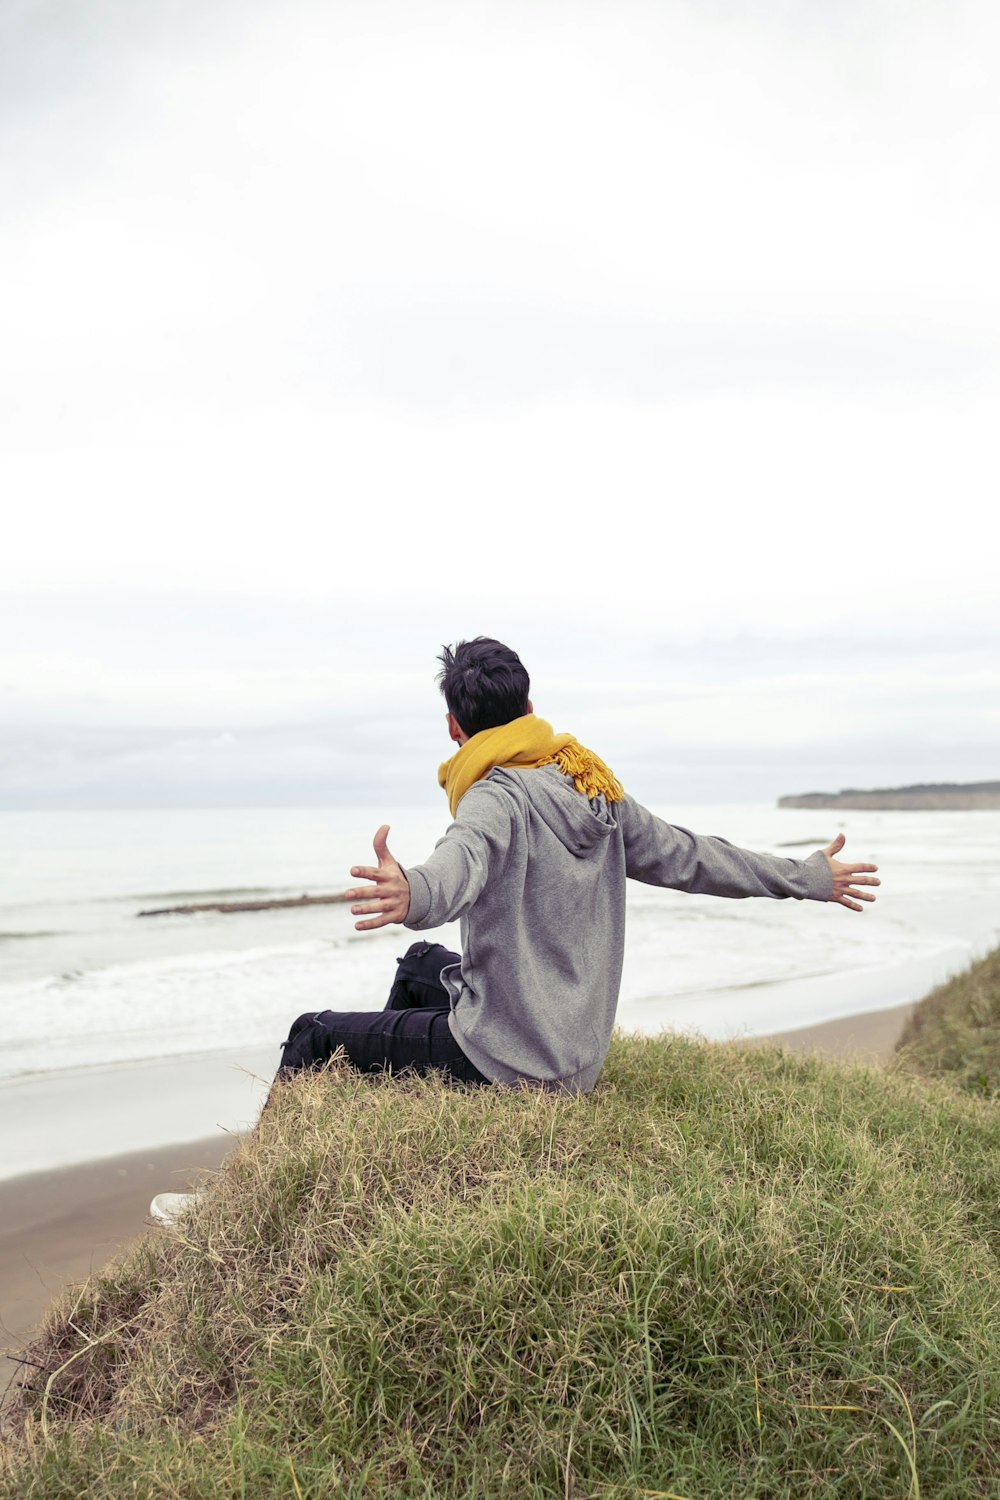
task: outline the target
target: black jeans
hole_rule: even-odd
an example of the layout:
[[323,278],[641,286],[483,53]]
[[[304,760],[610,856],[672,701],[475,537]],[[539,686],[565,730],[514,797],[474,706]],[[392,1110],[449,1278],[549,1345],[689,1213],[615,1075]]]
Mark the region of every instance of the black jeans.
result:
[[350,1063],[362,1073],[391,1069],[395,1074],[409,1068],[421,1074],[433,1069],[443,1070],[459,1081],[482,1086],[490,1082],[466,1057],[452,1035],[448,1023],[450,998],[440,978],[443,967],[461,961],[458,955],[437,944],[417,942],[398,961],[396,975],[384,1010],[373,1012],[326,1011],[298,1016],[284,1045],[278,1076],[324,1064],[338,1048],[343,1048]]

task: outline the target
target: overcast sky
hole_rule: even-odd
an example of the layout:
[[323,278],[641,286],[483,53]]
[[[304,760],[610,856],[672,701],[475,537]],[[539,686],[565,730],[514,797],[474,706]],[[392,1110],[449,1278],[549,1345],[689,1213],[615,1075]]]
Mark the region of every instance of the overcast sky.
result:
[[1000,778],[1000,612],[996,603],[1000,312],[1000,11],[991,2],[530,0],[326,0],[7,0],[0,13],[0,580],[0,807],[431,801],[446,742],[433,660],[442,642],[484,632],[510,641],[532,672],[536,709],[599,750],[644,801],[756,800],[818,787]]

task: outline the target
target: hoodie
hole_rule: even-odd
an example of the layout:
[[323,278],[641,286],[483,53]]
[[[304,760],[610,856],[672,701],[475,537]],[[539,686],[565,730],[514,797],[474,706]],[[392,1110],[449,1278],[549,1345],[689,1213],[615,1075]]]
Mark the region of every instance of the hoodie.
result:
[[525,1079],[555,1089],[586,1093],[594,1086],[608,1051],[618,1002],[624,949],[626,879],[705,895],[829,900],[833,878],[822,850],[804,861],[754,853],[715,837],[702,837],[661,820],[627,794],[622,801],[588,800],[555,765],[526,770],[495,769],[465,792],[451,825],[426,863],[406,870],[411,900],[404,926],[418,931],[461,920],[462,959],[441,973],[451,1000],[449,1026],[461,1050],[488,1079],[512,1086]]

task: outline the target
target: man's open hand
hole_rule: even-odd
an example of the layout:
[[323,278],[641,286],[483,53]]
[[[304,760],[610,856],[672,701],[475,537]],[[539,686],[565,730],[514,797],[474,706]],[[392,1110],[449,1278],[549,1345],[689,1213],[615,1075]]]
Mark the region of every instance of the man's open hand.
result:
[[388,825],[382,825],[374,836],[373,846],[378,862],[378,868],[356,866],[350,872],[353,877],[374,881],[376,885],[363,889],[351,889],[346,892],[347,899],[361,903],[350,907],[353,915],[377,913],[373,920],[355,922],[355,928],[360,931],[403,922],[409,909],[410,893],[406,876],[387,848]]
[[823,851],[829,863],[833,879],[833,891],[829,900],[859,912],[863,909],[861,902],[873,902],[876,894],[857,888],[861,886],[880,886],[880,881],[874,875],[878,867],[873,864],[845,864],[833,857],[840,852],[845,843],[845,835],[841,833]]

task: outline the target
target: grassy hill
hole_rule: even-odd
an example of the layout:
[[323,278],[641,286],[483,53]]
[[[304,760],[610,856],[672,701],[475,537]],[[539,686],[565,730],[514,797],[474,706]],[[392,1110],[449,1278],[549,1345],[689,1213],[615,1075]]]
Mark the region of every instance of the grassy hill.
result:
[[897,1050],[900,1066],[929,1077],[947,1077],[968,1090],[995,1098],[1000,1097],[1000,947],[937,988],[916,1008],[903,1033]]
[[441,1080],[362,1078],[339,1066],[286,1084],[256,1130],[212,1179],[183,1236],[156,1230],[56,1311],[32,1352],[38,1365],[6,1437],[0,1492],[11,1500],[146,1497],[198,1500],[346,1497],[749,1497],[971,1500],[1000,1493],[1000,1153],[995,1104],[939,1083],[806,1060],[776,1050],[617,1037],[597,1091],[585,1098],[452,1087]]

